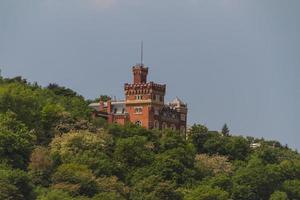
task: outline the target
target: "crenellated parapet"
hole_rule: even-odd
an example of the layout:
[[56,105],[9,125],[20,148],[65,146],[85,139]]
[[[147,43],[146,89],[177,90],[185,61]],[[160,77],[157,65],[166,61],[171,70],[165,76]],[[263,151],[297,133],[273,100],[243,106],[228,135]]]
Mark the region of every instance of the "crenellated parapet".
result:
[[150,83],[145,83],[137,84],[133,83],[133,84],[126,83],[124,86],[125,95],[129,95],[146,94],[155,93],[160,93],[165,94],[166,90],[166,85],[158,84],[157,84],[153,82],[148,82]]

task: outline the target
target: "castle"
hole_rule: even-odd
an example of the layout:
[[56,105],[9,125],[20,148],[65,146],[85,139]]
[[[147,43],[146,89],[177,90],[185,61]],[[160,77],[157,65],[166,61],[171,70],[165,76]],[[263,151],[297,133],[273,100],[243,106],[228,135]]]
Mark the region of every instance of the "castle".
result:
[[186,134],[187,120],[187,104],[183,103],[179,98],[175,98],[172,102],[165,104],[166,85],[158,84],[151,82],[147,82],[148,68],[142,64],[138,64],[132,67],[133,77],[133,83],[125,83],[124,88],[125,96],[125,100],[121,101],[113,100],[109,97],[105,102],[103,98],[100,98],[100,102],[90,104],[90,107],[94,109],[93,116],[96,117],[101,117],[107,120],[108,123],[117,123],[123,125],[128,122],[150,129],[156,129],[161,130],[169,128],[175,131],[179,131],[183,134]]

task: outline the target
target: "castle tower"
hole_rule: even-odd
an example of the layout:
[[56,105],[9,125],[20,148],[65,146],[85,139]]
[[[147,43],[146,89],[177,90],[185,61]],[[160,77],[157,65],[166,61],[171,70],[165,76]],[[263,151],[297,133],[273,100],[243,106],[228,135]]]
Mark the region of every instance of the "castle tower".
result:
[[177,97],[170,103],[170,106],[176,110],[179,114],[180,118],[179,116],[180,121],[179,124],[179,129],[181,133],[186,133],[187,114],[188,110],[187,108],[187,104],[186,104]]
[[124,85],[126,109],[129,115],[130,121],[136,125],[140,125],[146,128],[154,128],[154,119],[155,111],[162,107],[164,104],[164,98],[166,89],[165,85],[156,84],[152,82],[147,82],[148,68],[141,64],[132,67],[133,75],[133,83],[127,83]]
[[137,65],[132,68],[134,78],[134,82],[132,83],[137,84],[143,84],[147,82],[148,68],[149,67],[144,67],[144,65]]

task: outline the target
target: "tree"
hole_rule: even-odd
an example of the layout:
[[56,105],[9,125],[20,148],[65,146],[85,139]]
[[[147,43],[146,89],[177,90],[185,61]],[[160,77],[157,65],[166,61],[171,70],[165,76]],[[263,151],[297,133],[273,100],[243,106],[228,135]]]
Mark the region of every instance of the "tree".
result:
[[0,168],[0,199],[15,200],[25,200],[23,199],[29,200],[33,200],[34,198],[33,190],[33,186],[31,181],[27,174],[24,171],[20,170],[15,170],[10,168],[6,166],[1,165]]
[[119,194],[115,192],[101,192],[103,193],[99,193],[95,195],[92,199],[93,200],[127,200]]
[[206,141],[211,137],[211,134],[208,133],[208,128],[202,125],[198,124],[194,124],[191,128],[189,132],[189,139],[195,146],[197,148],[197,152],[199,153],[203,153],[204,151],[203,146]]
[[286,179],[292,180],[295,179],[300,179],[300,159],[292,159],[288,160],[283,160],[279,165],[280,170],[285,180]]
[[93,133],[86,131],[81,131],[77,132],[72,132],[58,136],[54,138],[50,145],[50,151],[52,156],[56,157],[57,160],[66,163],[74,163],[87,165],[97,176],[106,175],[110,176],[118,171],[118,166],[115,164],[113,162],[109,155],[112,154],[111,149],[113,142],[111,136],[102,132],[97,133]]
[[200,178],[200,174],[196,170],[194,166],[195,151],[193,147],[188,145],[184,148],[181,147],[168,150],[162,153],[156,155],[155,160],[151,166],[150,171],[157,176],[161,177],[165,180],[171,181],[172,183],[180,185],[194,183],[195,179]]
[[49,190],[45,192],[37,197],[37,200],[74,200],[74,198],[66,192],[65,192],[61,190],[53,189],[54,190]]
[[100,193],[102,193],[101,196],[108,194],[116,195],[117,196],[124,199],[128,197],[129,195],[130,190],[123,182],[119,181],[117,177],[116,176],[113,176],[109,177],[103,177],[97,178],[96,183],[97,181],[97,191]]
[[228,200],[229,198],[229,194],[225,191],[222,190],[218,188],[212,188],[208,186],[204,185],[199,185],[199,186],[189,192],[185,195],[184,200]]
[[74,164],[62,164],[62,165],[58,167],[57,171],[53,174],[52,179],[53,183],[52,188],[56,189],[63,190],[73,195],[80,195],[93,196],[97,191],[97,185],[95,177],[86,165]]
[[222,131],[221,132],[223,136],[229,136],[229,133],[230,131],[226,123],[225,123],[222,128]]
[[232,189],[232,184],[231,177],[228,175],[223,174],[219,174],[211,178],[206,181],[204,181],[204,184],[206,184],[213,188],[219,188],[225,191],[230,192]]
[[6,112],[8,113],[0,114],[0,157],[2,160],[2,162],[5,162],[17,168],[25,169],[29,160],[29,157],[34,144],[35,138],[34,136],[23,123],[17,120],[15,114],[11,112]]
[[289,199],[286,193],[284,193],[286,192],[276,191],[271,195],[269,200],[289,200]]
[[133,190],[131,194],[131,199],[134,200],[181,200],[181,195],[177,192],[176,191],[174,185],[171,184],[171,182],[165,181],[163,181],[160,177],[156,176],[152,176],[145,178],[139,182],[135,185],[134,184]]
[[132,167],[141,167],[146,165],[152,162],[153,158],[153,152],[147,148],[147,140],[145,137],[141,136],[132,136],[134,137],[130,137],[122,139],[117,140],[115,149],[114,154],[114,159],[119,162],[120,162],[128,168],[128,169]]
[[211,175],[224,174],[228,174],[232,172],[232,164],[231,164],[226,156],[214,155],[210,156],[206,154],[198,154],[195,159],[195,165],[201,172],[204,176]]
[[247,139],[243,138],[244,137],[238,136],[224,137],[218,134],[219,135],[214,135],[205,141],[203,148],[204,152],[211,155],[216,154],[218,154],[226,156],[231,160],[242,160],[246,159],[250,152],[250,145]]
[[29,169],[29,173],[31,177],[33,182],[36,184],[44,186],[49,186],[50,182],[50,175],[52,171],[53,166],[53,162],[48,149],[44,147],[39,146],[34,149],[30,157]]
[[231,160],[245,160],[248,156],[250,152],[250,145],[248,141],[244,138],[240,136],[236,136],[234,137],[229,137],[226,141],[225,146],[225,150],[226,154],[229,158]]
[[263,161],[259,159],[254,157],[249,161],[247,166],[239,169],[232,178],[233,182],[232,197],[235,200],[247,200],[264,199],[268,199],[273,192],[278,188],[282,179],[282,175],[278,166],[274,165],[265,165]]
[[282,188],[284,192],[288,195],[289,199],[300,199],[300,179],[295,179],[297,180],[288,180],[283,183]]
[[74,97],[79,96],[76,92],[68,88],[63,87],[58,85],[59,84],[54,83],[50,83],[47,87],[47,89],[51,90],[54,93],[59,96],[70,97]]
[[160,136],[159,143],[160,143],[160,147],[159,147],[161,152],[171,149],[178,148],[184,148],[187,144],[183,137],[179,134],[169,130],[165,130],[161,137]]

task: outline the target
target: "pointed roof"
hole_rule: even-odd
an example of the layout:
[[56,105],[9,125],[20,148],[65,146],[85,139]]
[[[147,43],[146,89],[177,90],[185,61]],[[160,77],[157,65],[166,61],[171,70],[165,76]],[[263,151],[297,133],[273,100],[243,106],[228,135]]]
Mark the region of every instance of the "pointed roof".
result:
[[170,103],[173,105],[182,106],[186,106],[186,105],[182,100],[177,97]]

